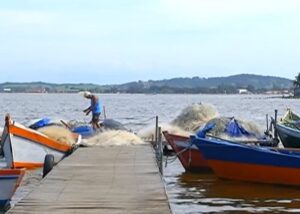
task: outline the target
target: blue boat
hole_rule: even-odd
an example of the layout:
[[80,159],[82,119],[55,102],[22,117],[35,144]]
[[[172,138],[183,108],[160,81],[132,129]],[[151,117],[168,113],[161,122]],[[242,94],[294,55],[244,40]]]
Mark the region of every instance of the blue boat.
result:
[[300,186],[300,150],[294,149],[281,149],[272,147],[262,147],[254,145],[248,145],[230,142],[223,140],[195,137],[197,136],[191,136],[191,140],[198,148],[205,158],[215,174],[221,178],[245,181],[264,183]]
[[96,133],[95,132],[92,127],[91,125],[81,125],[76,127],[75,127],[72,129],[70,130],[73,132],[79,134],[84,138],[87,138],[92,136]]
[[[92,137],[93,136],[98,133],[98,129],[97,131],[93,130],[92,126],[89,124],[81,124],[77,126],[74,126],[71,130],[72,132],[80,134],[84,138]],[[100,132],[106,130],[123,130],[127,131],[127,130],[124,125],[117,121],[112,119],[105,119],[101,122],[100,126],[101,126]]]
[[[97,131],[93,130],[93,129],[90,123],[82,123],[78,122],[75,120],[70,121],[69,123],[62,120],[58,121],[60,122],[55,122],[48,118],[42,118],[37,121],[29,126],[29,128],[36,130],[43,127],[52,126],[63,126],[67,128],[72,132],[79,134],[84,138],[88,138],[93,136],[98,133],[98,129]],[[128,131],[124,125],[117,121],[112,119],[105,119],[101,122],[100,126],[101,126],[100,132],[106,130],[121,130]]]

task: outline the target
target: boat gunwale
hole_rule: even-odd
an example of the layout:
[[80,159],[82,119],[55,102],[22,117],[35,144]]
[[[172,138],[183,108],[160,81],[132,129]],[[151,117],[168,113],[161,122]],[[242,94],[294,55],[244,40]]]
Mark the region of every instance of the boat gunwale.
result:
[[[218,141],[220,142],[216,141],[210,142],[212,141],[211,139],[201,138],[197,138],[198,140],[202,140],[206,141],[204,146],[208,147],[233,147],[242,149],[247,150],[253,150],[250,152],[255,152],[264,153],[259,155],[268,154],[274,156],[279,156],[282,158],[296,159],[300,161],[300,149],[279,148],[269,147],[262,147],[254,145],[241,144],[237,144],[230,142]],[[282,164],[283,165],[273,165],[269,163],[261,163],[253,161],[254,162],[248,161],[239,161],[231,159],[229,160],[224,159],[219,156],[221,158],[211,157],[207,157],[205,154],[205,150],[204,153],[202,148],[201,150],[201,142],[197,143],[199,144],[196,143],[197,146],[207,160],[207,161],[212,160],[217,160],[229,162],[238,162],[247,164],[251,163],[257,165],[275,166],[279,167],[288,168],[298,168],[294,166]],[[293,153],[286,153],[283,151],[291,152]],[[299,168],[300,170],[300,165]]]
[[[8,129],[8,134],[13,134],[11,135],[16,136],[24,139],[29,140],[34,143],[39,145],[44,146],[57,151],[65,153],[71,151],[73,147],[69,145],[63,144],[56,141],[43,134],[33,130],[32,132],[25,127],[24,128],[13,123],[14,124],[9,124]],[[41,138],[39,142],[38,139],[35,139],[36,137]],[[31,135],[26,135],[26,134],[30,134]],[[32,135],[34,136],[29,136]]]

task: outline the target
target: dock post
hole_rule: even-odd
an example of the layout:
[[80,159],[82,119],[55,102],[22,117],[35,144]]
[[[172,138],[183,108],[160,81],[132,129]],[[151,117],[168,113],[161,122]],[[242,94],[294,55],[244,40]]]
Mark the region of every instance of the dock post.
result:
[[278,140],[278,136],[277,127],[276,128],[277,124],[277,119],[278,111],[279,110],[275,109],[275,117],[274,132],[274,137],[277,141]]
[[156,116],[155,129],[155,146],[157,149],[158,145],[158,116]]
[[158,149],[157,147],[158,151],[158,162],[159,170],[162,176],[163,174],[163,152],[162,137],[161,127],[159,127],[158,130]]
[[269,118],[267,113],[266,116],[266,132],[269,136]]
[[106,119],[106,110],[104,105],[103,107],[103,111],[104,119]]

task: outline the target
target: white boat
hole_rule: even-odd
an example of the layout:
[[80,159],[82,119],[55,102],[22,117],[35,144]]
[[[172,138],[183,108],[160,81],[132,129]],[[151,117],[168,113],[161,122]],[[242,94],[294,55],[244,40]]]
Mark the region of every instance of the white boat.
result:
[[50,138],[47,136],[39,132],[26,127],[11,120],[9,114],[5,118],[5,125],[2,136],[1,143],[3,150],[4,156],[6,160],[12,162],[12,168],[23,168],[32,169],[40,167],[43,167],[45,157],[48,153],[54,156],[54,162],[57,163],[67,155],[71,153],[74,149],[81,141],[81,136],[77,134],[74,134],[74,138],[76,143],[75,145],[71,145],[66,142],[62,143]]
[[3,209],[8,205],[13,195],[21,182],[22,179],[25,173],[25,169],[0,169],[0,208]]
[[12,158],[12,153],[7,153],[7,157],[9,157],[3,162],[1,162],[2,168],[0,168],[0,209],[1,211],[5,211],[8,206],[11,199],[16,190],[20,184],[25,173],[25,169],[24,168],[20,169],[17,169],[13,168],[13,163],[11,162]]

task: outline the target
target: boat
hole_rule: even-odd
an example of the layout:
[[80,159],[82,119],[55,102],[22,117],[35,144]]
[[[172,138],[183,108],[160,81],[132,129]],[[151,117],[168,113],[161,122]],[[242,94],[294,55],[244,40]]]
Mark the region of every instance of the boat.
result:
[[203,129],[201,129],[196,133],[198,136],[203,134],[204,129],[205,131],[205,136],[218,139],[225,139],[229,141],[240,143],[249,144],[253,144],[263,146],[277,146],[278,142],[270,133],[266,131],[267,132],[261,133],[259,129],[254,123],[246,125],[245,121],[238,120],[233,117],[228,118],[226,117],[217,117],[219,118],[214,118],[208,122]]
[[262,147],[254,145],[239,144],[222,140],[203,138],[192,136],[190,141],[197,146],[205,158],[215,174],[220,178],[252,182],[275,184],[300,186],[300,150],[269,147]]
[[288,109],[284,116],[276,123],[275,128],[282,143],[284,147],[289,148],[300,148],[300,117],[296,114],[290,109]]
[[208,166],[207,162],[201,153],[195,145],[191,145],[189,138],[189,137],[179,135],[171,134],[166,131],[163,131],[163,134],[166,139],[168,143],[176,153],[182,165],[187,172],[194,172],[211,171],[210,167]]
[[100,130],[94,130],[91,124],[78,123],[78,125],[76,122],[72,124],[72,122],[68,122],[70,123],[66,125],[72,132],[80,134],[84,138],[89,138],[97,134],[99,131],[102,132],[105,130],[114,130],[129,131],[124,125],[117,121],[113,119],[104,119],[104,120],[100,122]]
[[12,160],[12,156],[11,149],[12,148],[8,147],[10,145],[5,145],[7,151],[10,151],[10,153],[7,153],[7,158],[3,159],[6,161],[2,162],[1,160],[0,177],[0,210],[5,212],[7,208],[9,208],[10,203],[9,203],[16,190],[19,186],[25,173],[25,168],[19,169],[14,168]]
[[92,136],[96,133],[95,132],[90,124],[82,123],[79,122],[75,120],[72,120],[68,122],[66,122],[63,120],[55,121],[48,118],[42,118],[27,126],[30,128],[38,131],[40,129],[45,127],[54,126],[59,126],[64,127],[70,130],[71,132],[79,134],[83,137],[81,138],[87,138]]
[[0,169],[0,208],[1,210],[6,209],[6,208],[9,204],[10,201],[16,190],[20,184],[25,173],[25,169],[7,169],[3,168],[5,169]]
[[[3,150],[4,157],[7,159],[12,158],[13,168],[23,168],[32,169],[40,167],[43,167],[45,156],[48,154],[52,154],[54,157],[54,163],[58,162],[73,151],[80,142],[81,140],[81,136],[77,134],[73,134],[76,144],[71,145],[66,142],[60,142],[49,137],[35,130],[26,127],[12,120],[8,114],[5,118],[5,125],[4,130],[2,135],[1,146]],[[13,154],[9,157],[11,152]]]
[[[98,133],[98,130],[95,131],[90,123],[82,122],[74,120],[67,122],[63,120],[56,121],[48,118],[42,118],[27,126],[30,128],[35,130],[39,130],[41,128],[51,126],[62,126],[68,129],[72,132],[78,134],[82,136],[82,138],[88,138],[92,137]],[[104,119],[104,120],[100,122],[100,132],[106,130],[121,130],[128,131],[128,130],[124,125],[117,121],[113,119]]]
[[[192,172],[211,171],[211,170],[207,162],[202,153],[198,149],[195,145],[191,144],[190,138],[186,136],[171,134],[166,131],[162,131],[168,143],[176,153],[182,165],[186,171]],[[274,142],[273,139],[269,139],[264,137],[258,137],[250,133],[246,130],[233,118],[229,120],[228,124],[225,128],[224,132],[228,137],[232,137],[233,141],[238,143],[251,144],[263,146],[273,146],[277,145],[277,142]],[[215,128],[215,123],[207,123],[203,129],[200,130],[195,134],[201,137],[206,136],[213,139],[222,139],[208,134],[206,134]]]

